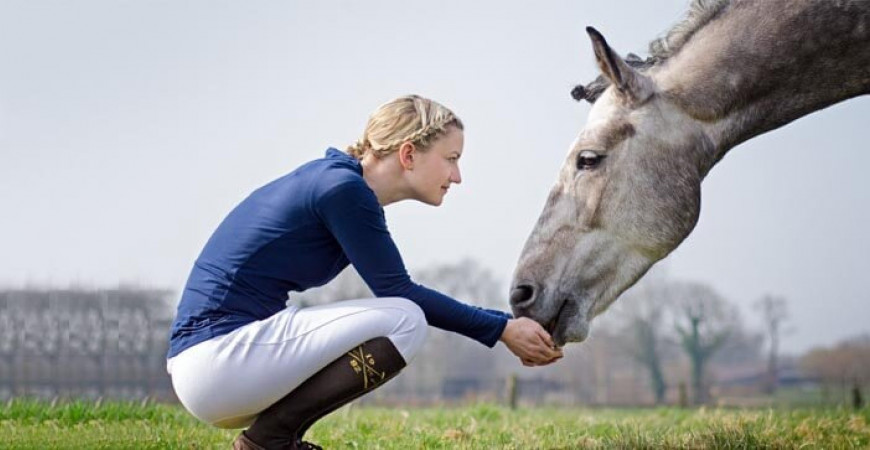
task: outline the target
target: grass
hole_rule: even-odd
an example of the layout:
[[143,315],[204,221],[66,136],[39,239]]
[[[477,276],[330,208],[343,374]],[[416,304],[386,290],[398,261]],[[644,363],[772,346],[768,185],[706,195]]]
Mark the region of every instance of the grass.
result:
[[[501,448],[508,449],[636,448],[645,449],[673,448],[704,449],[806,448],[811,449],[870,448],[870,408],[858,412],[835,408],[742,410],[716,409],[592,409],[536,408],[512,411],[502,407],[482,404],[468,407],[411,409],[355,407],[339,411],[315,425],[306,438],[327,448],[394,449],[451,449],[456,448],[479,449]],[[0,449],[51,449],[228,449],[237,431],[216,429],[199,423],[178,406],[172,405],[109,402],[105,403],[74,402],[55,405],[27,400],[14,400],[0,407]]]

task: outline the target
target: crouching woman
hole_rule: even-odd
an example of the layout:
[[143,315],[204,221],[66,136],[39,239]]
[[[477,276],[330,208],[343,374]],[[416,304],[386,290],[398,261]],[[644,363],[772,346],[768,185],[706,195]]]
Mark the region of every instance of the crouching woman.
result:
[[[329,148],[324,157],[310,162],[254,191],[225,217],[196,260],[184,290],[171,331],[167,365],[176,394],[187,410],[203,421],[222,428],[245,428],[233,444],[236,449],[286,449],[319,448],[301,440],[307,429],[321,417],[380,386],[399,373],[421,348],[429,325],[464,335],[492,348],[499,339],[527,365],[546,365],[562,357],[543,328],[529,319],[513,319],[509,314],[468,305],[412,281],[388,230],[383,207],[409,198],[438,207],[452,185],[462,182],[458,163],[463,151],[463,124],[451,111],[436,102],[414,95],[398,98],[379,107],[369,119],[363,138],[345,151]],[[289,292],[300,292],[329,282],[351,263],[377,297],[302,308],[287,302]]]

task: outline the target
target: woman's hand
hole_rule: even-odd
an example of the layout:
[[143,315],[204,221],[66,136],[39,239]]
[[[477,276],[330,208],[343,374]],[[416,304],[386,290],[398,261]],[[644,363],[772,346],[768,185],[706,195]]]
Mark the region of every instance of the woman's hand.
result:
[[539,324],[530,318],[509,319],[500,339],[514,355],[520,358],[524,366],[538,366],[550,364],[562,358],[563,354],[561,348],[556,348],[549,333]]

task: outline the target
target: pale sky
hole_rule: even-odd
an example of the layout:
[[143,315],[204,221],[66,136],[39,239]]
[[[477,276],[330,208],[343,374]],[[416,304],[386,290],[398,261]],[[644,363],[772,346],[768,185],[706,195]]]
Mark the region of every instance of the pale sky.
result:
[[[596,26],[618,52],[645,55],[647,43],[681,18],[689,0],[600,0],[536,2],[451,0],[438,2],[374,1],[77,1],[1,0],[0,9],[0,286],[116,286],[121,283],[181,289],[195,257],[221,219],[252,190],[318,156],[329,146],[344,147],[358,138],[371,111],[379,104],[405,93],[419,93],[453,108],[467,125],[462,184],[451,191],[440,209],[406,202],[386,208],[388,223],[410,269],[472,257],[497,274],[507,286],[516,261],[573,139],[583,126],[590,106],[574,102],[568,95],[573,85],[598,76],[584,26]],[[870,251],[870,182],[864,173],[870,165],[867,131],[870,98],[856,98],[736,147],[704,182],[702,216],[694,233],[664,263],[672,278],[707,282],[740,307],[753,324],[751,304],[766,292],[789,299],[795,331],[784,339],[785,350],[800,351],[870,330],[870,300],[865,285]]]

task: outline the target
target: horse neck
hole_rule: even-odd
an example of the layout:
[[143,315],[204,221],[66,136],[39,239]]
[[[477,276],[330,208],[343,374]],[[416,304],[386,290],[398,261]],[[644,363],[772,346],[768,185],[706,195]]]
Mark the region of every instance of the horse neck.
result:
[[721,16],[696,32],[680,51],[652,74],[664,95],[701,123],[715,146],[714,164],[732,147],[757,135],[784,125],[800,117],[851,97],[870,93],[870,0],[734,0]]

